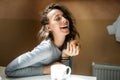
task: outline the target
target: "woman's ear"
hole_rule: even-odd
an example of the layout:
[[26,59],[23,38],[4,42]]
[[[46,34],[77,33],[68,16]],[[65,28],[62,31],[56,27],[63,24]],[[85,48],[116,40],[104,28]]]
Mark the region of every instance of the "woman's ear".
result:
[[49,31],[51,31],[50,27],[48,26],[50,25],[46,25],[46,29]]

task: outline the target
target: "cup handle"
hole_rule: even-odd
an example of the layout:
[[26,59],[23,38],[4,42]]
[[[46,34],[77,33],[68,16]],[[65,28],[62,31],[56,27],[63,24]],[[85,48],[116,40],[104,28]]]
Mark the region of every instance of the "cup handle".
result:
[[66,71],[68,71],[66,75],[67,78],[71,73],[71,69],[68,65],[66,68]]

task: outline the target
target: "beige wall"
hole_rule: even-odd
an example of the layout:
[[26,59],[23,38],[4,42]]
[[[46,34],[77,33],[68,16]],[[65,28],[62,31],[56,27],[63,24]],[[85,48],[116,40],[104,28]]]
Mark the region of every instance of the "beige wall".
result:
[[117,18],[120,13],[120,9],[119,4],[120,6],[120,1],[71,1],[67,2],[67,1],[65,2],[61,2],[61,4],[63,4],[68,7],[73,14],[76,19],[77,23],[77,27],[79,32],[81,36],[81,44],[82,46],[81,53],[79,56],[75,57],[74,58],[73,72],[79,74],[91,75],[92,73],[92,62],[98,63],[113,64],[118,64],[120,65],[120,45],[120,41],[119,43],[115,41],[115,37],[114,35],[112,36],[108,35],[108,33],[106,29],[107,26],[113,24],[113,23]]
[[52,2],[54,2],[54,0],[50,1],[51,0],[45,0],[48,2],[46,2],[43,0],[16,0],[12,1],[8,0],[1,0],[0,3],[0,65],[6,66],[9,62],[19,55],[27,51],[32,49],[38,44],[37,39],[37,33],[40,28],[40,24],[39,19],[40,21],[40,17],[39,15],[41,11],[42,11],[45,6]]
[[40,27],[39,24],[39,11],[42,11],[45,6],[50,3],[55,1],[66,6],[71,11],[75,18],[77,22],[77,26],[76,26],[81,36],[81,43],[82,47],[80,56],[74,57],[73,68],[73,73],[79,74],[90,75],[92,74],[92,62],[101,63],[116,64],[120,64],[120,57],[119,59],[120,53],[120,43],[119,43],[115,41],[115,37],[113,36],[108,35],[108,33],[106,29],[106,27],[114,22],[120,13],[120,6],[119,8],[120,2],[117,0],[107,0],[103,1],[99,0],[85,0],[80,1],[78,0],[63,0],[59,1],[57,0],[51,1],[49,0],[45,2],[44,0],[18,0],[14,1],[10,0],[1,0],[0,3],[0,65],[5,66],[12,60],[19,55],[27,51],[32,49],[38,44],[36,35]]

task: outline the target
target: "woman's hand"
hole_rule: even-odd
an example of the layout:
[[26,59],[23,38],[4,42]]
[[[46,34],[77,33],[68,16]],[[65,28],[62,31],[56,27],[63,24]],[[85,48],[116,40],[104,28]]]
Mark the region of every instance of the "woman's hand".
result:
[[77,56],[80,52],[80,43],[76,40],[71,40],[71,41],[67,43],[67,48],[62,51],[62,55],[63,59],[65,57],[73,56]]

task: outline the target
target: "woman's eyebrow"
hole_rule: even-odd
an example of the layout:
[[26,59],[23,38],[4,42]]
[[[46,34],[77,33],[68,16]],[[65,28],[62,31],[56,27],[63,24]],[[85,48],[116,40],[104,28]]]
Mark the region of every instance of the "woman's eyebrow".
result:
[[61,14],[57,14],[54,16],[59,16]]
[[60,16],[60,14],[57,14],[53,17],[55,18]]
[[55,17],[62,16],[64,15],[62,14],[56,14]]

